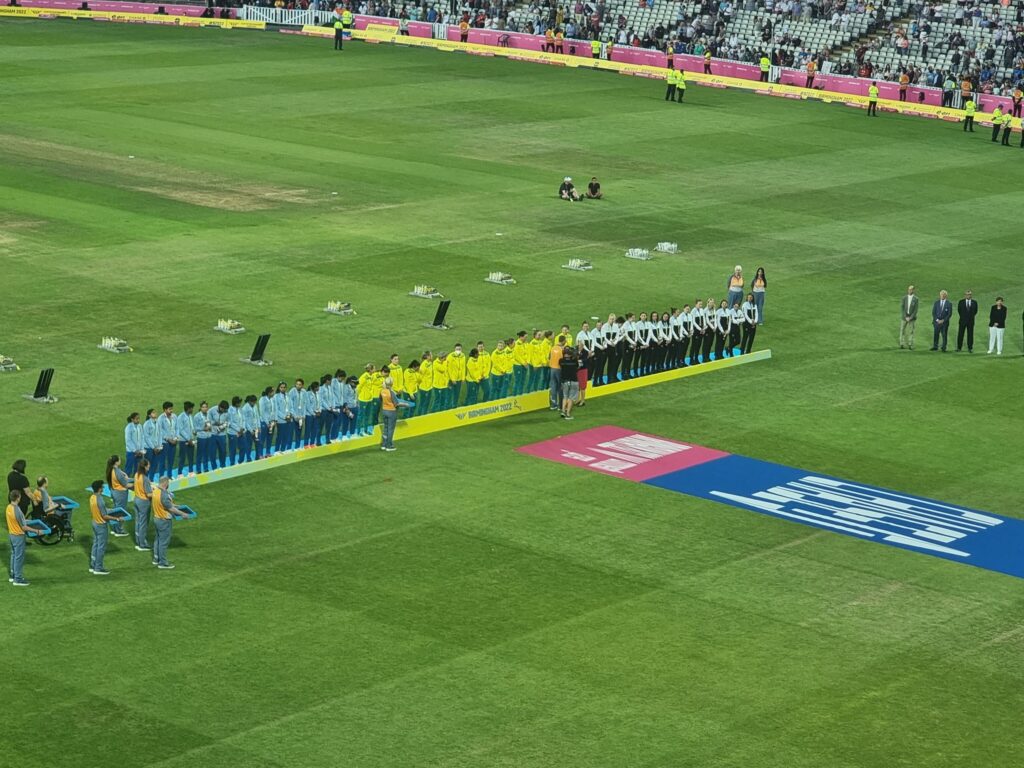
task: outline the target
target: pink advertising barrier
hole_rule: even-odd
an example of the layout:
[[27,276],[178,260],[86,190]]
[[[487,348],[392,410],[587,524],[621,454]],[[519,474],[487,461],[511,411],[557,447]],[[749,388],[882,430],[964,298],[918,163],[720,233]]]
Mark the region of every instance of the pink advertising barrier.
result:
[[[158,3],[115,2],[93,2],[89,0],[88,9],[92,11],[119,13],[155,13],[161,4],[168,15],[187,16],[201,16],[206,6],[190,5],[177,5]],[[59,9],[66,10],[79,10],[82,0],[19,0],[19,5],[26,7]],[[237,18],[236,9],[231,9],[231,18]],[[220,8],[215,10],[219,17]]]

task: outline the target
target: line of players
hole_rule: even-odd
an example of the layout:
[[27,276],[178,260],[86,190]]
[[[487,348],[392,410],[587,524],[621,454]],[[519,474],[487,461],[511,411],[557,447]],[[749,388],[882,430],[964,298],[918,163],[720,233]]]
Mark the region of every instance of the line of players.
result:
[[760,317],[753,294],[747,294],[745,301],[723,299],[717,303],[713,297],[703,300],[697,299],[692,307],[688,304],[666,313],[629,313],[624,316],[609,315],[605,322],[598,321],[592,329],[587,322],[576,336],[576,343],[585,353],[588,377],[595,386],[678,367],[696,364],[731,356],[734,349],[748,354],[752,349]]
[[413,405],[405,410],[406,418],[548,389],[551,351],[560,336],[580,350],[580,362],[594,386],[729,356],[734,350],[751,351],[760,316],[752,293],[743,301],[697,301],[670,312],[611,314],[605,322],[584,323],[574,336],[566,324],[558,331],[519,331],[516,337],[499,341],[490,352],[481,340],[466,354],[458,343],[451,352],[427,352],[403,367],[396,353],[379,369],[371,362],[357,378],[340,369],[309,383],[297,378],[291,387],[283,381],[261,393],[210,403],[185,401],[179,414],[171,401],[164,402],[160,411],[149,409],[144,420],[138,412],[131,413],[125,428],[125,471],[132,476],[142,459],[147,460],[149,478],[184,476],[265,458],[274,454],[371,434],[379,419],[383,381],[390,376],[394,391]]

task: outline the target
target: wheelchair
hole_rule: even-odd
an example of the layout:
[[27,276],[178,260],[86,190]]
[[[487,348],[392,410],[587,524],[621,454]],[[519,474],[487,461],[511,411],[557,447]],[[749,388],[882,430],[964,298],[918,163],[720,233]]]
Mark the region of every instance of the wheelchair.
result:
[[75,542],[75,535],[70,523],[70,514],[51,513],[40,518],[50,529],[49,533],[36,535],[32,540],[44,546],[55,545],[65,539],[70,543]]

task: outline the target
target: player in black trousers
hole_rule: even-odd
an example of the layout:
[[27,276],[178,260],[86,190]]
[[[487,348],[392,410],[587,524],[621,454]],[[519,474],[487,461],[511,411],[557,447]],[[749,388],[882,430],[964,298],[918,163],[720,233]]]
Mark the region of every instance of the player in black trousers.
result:
[[967,290],[963,299],[959,301],[957,306],[958,320],[959,318],[956,351],[962,351],[964,339],[966,334],[968,352],[973,352],[975,318],[979,307],[978,302],[974,301],[971,290]]

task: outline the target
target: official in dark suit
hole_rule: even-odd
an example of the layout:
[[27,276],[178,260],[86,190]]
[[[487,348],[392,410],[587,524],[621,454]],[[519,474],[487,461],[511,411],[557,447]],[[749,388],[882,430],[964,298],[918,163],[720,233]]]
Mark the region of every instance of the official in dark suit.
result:
[[958,302],[957,311],[959,320],[956,349],[958,352],[962,350],[964,338],[966,334],[968,352],[973,352],[974,331],[975,317],[978,311],[978,303],[973,300],[971,290],[967,290],[963,299]]
[[948,293],[944,290],[940,292],[938,300],[934,302],[932,311],[933,325],[933,345],[931,349],[933,351],[940,349],[940,338],[941,340],[941,351],[946,352],[949,321],[952,315],[952,305],[948,297]]

